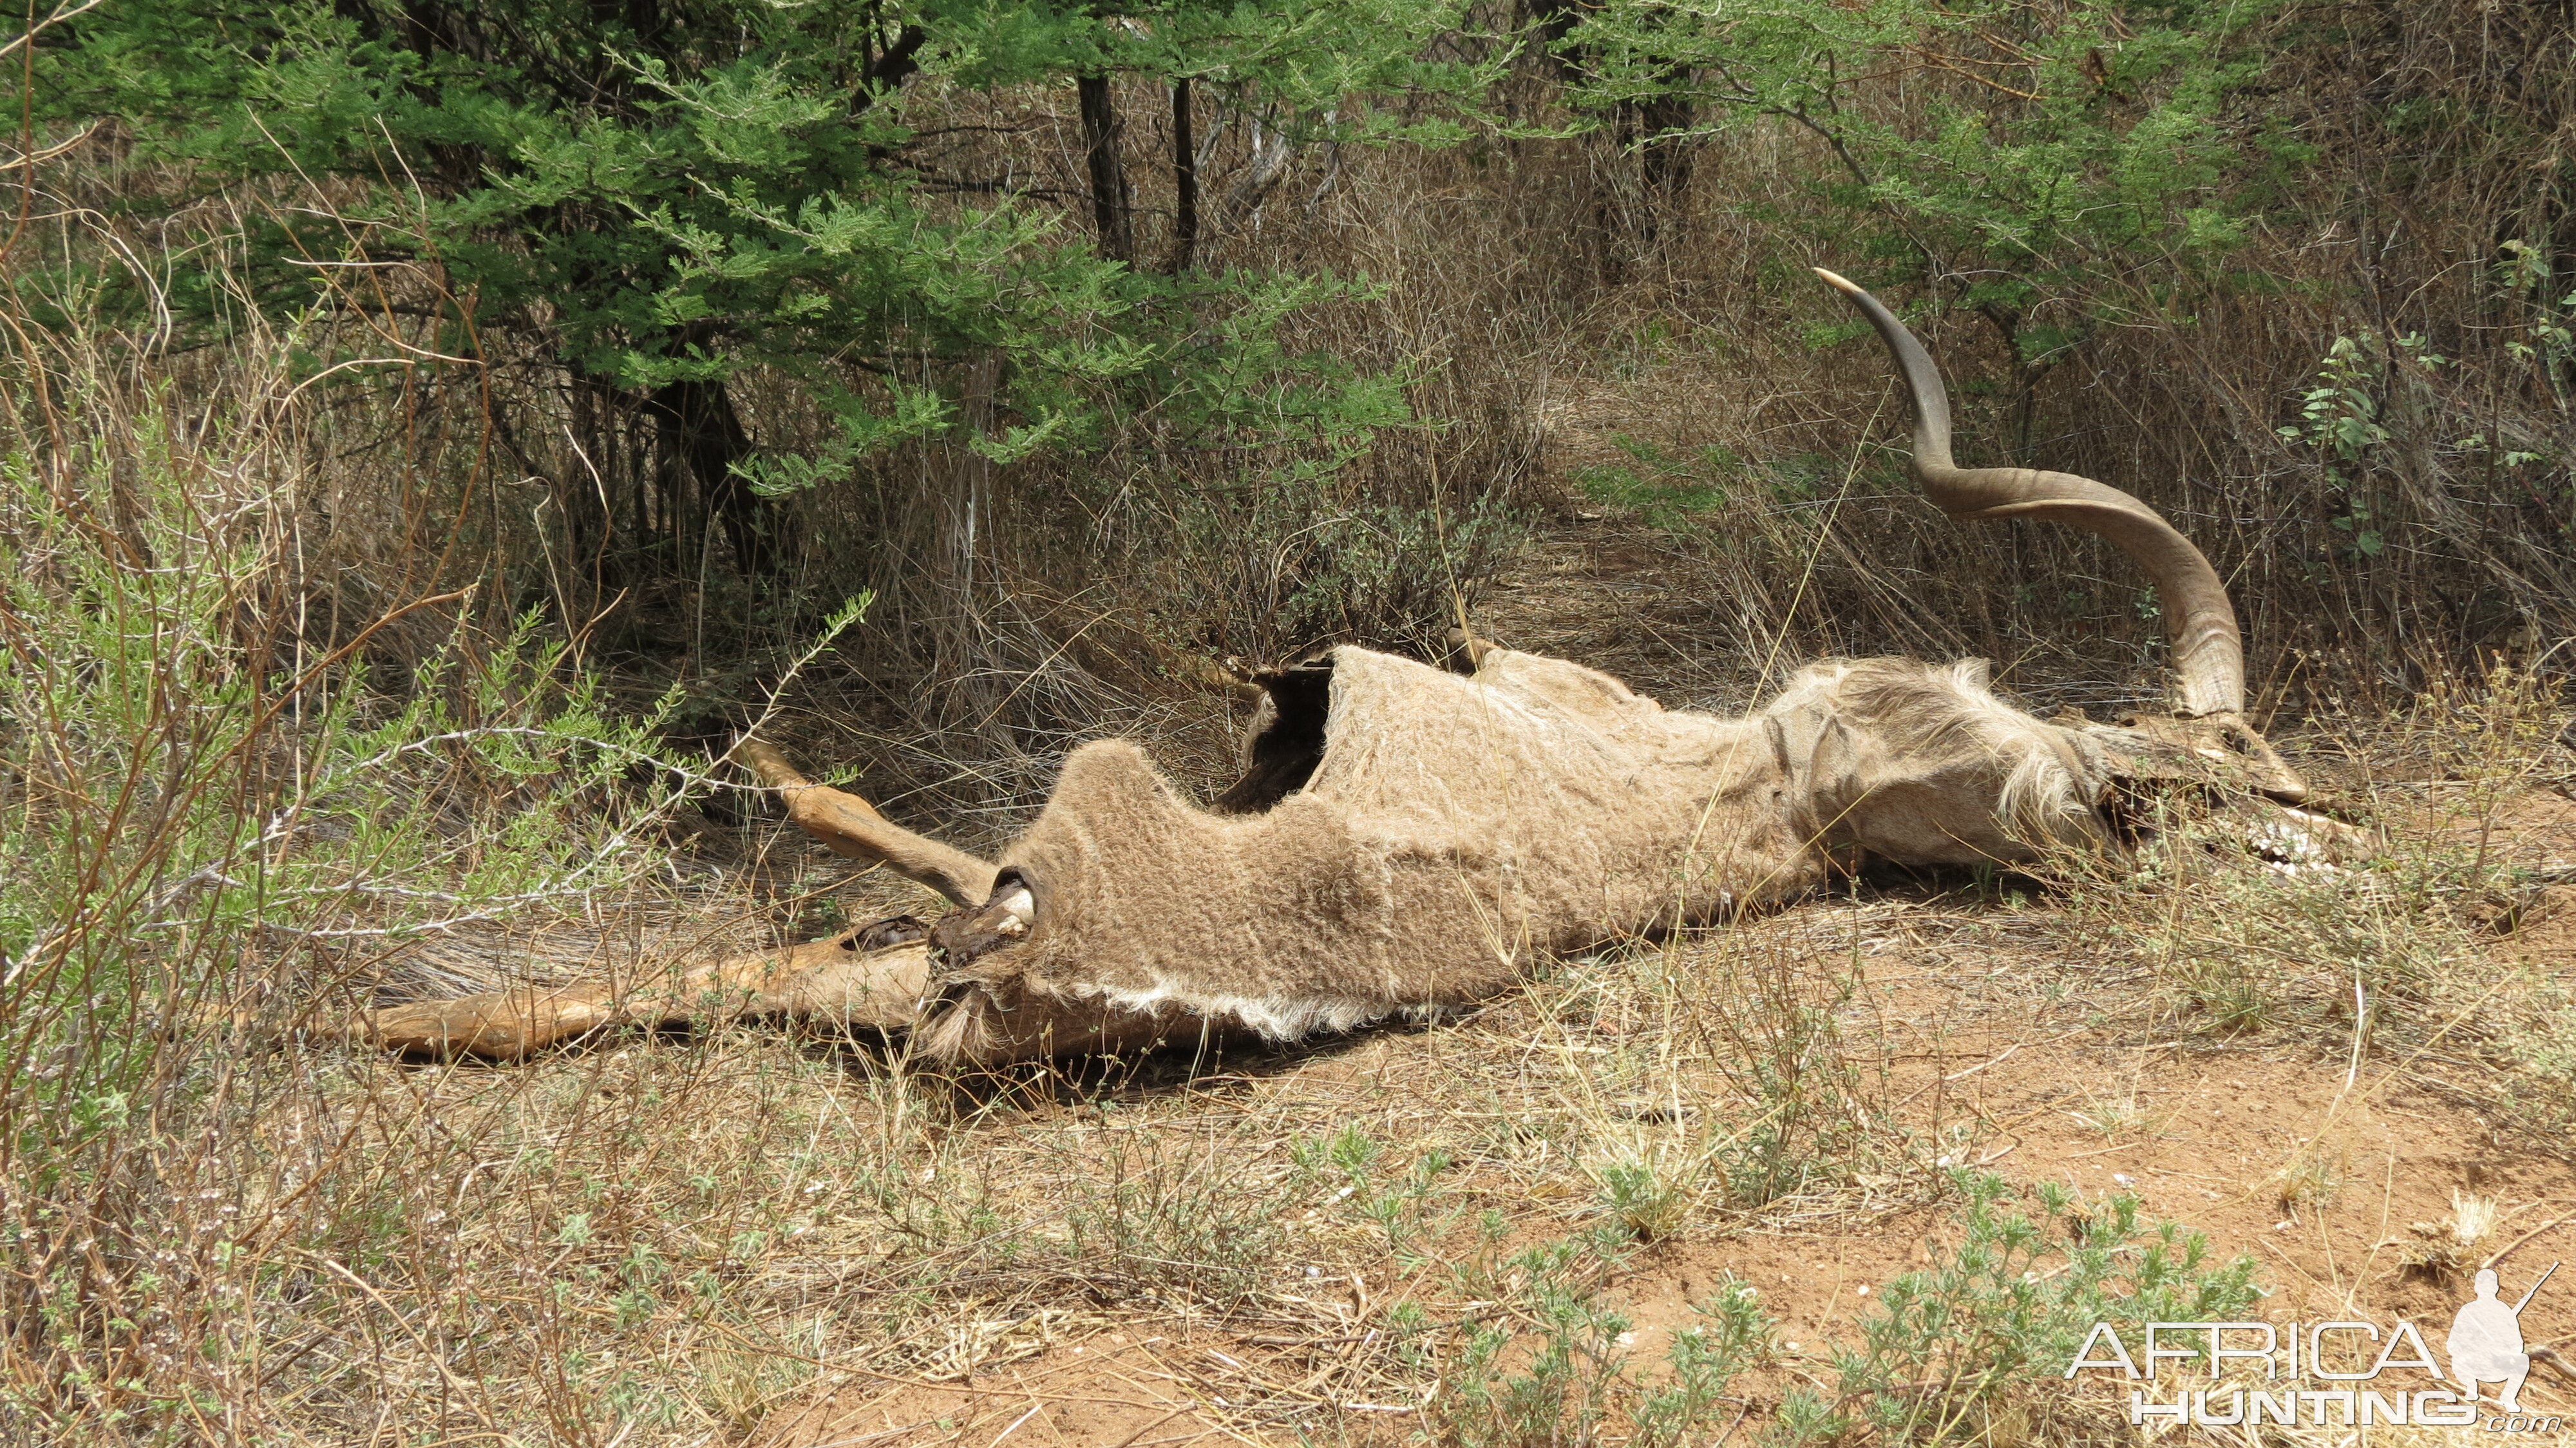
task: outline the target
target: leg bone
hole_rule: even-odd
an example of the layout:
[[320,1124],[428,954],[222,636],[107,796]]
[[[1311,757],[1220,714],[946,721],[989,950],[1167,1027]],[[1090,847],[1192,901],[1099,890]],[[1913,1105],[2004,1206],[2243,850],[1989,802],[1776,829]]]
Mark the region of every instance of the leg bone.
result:
[[873,864],[882,863],[897,873],[929,887],[961,907],[980,906],[990,894],[996,867],[963,851],[894,825],[858,796],[812,782],[795,770],[773,746],[747,738],[735,749],[736,757],[782,797],[794,822],[837,854]]
[[418,1002],[369,1012],[351,1027],[353,1038],[403,1054],[516,1060],[552,1044],[612,1025],[664,1025],[711,1017],[789,1014],[889,1030],[911,1026],[929,979],[928,945],[920,936],[878,947],[863,939],[873,926],[827,940],[763,954],[728,958],[692,969],[666,983],[623,989],[611,982],[582,982],[552,989],[523,988],[439,1001]]

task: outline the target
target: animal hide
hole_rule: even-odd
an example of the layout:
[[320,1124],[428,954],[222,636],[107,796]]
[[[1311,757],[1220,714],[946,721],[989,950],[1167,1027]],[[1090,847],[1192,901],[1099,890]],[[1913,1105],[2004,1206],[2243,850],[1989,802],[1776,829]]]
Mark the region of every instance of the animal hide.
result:
[[[1331,652],[1319,756],[1298,791],[1233,816],[1193,806],[1131,741],[1099,741],[1073,752],[1042,815],[1003,855],[992,894],[1029,893],[1025,933],[947,952],[919,1038],[936,1055],[959,1060],[1023,1055],[1074,1033],[1125,1044],[1205,1022],[1281,1039],[1472,1003],[1509,987],[1540,957],[1797,895],[1823,878],[1833,857],[1864,850],[1924,865],[2025,862],[2045,845],[2099,841],[2107,756],[2090,734],[2039,722],[1988,694],[1982,661],[1938,667],[1900,659],[1826,662],[1803,670],[1767,708],[1742,719],[1666,710],[1604,673],[1560,660],[1490,648],[1472,678],[1353,646]],[[1246,779],[1277,773],[1266,756],[1313,727],[1292,711],[1273,708],[1250,743]]]

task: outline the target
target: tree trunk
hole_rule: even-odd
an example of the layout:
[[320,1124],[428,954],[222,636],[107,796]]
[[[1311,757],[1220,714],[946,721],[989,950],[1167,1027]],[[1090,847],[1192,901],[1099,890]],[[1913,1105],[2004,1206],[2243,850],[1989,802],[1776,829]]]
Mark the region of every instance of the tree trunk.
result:
[[1099,249],[1103,258],[1133,264],[1135,252],[1131,212],[1109,75],[1079,76],[1077,83],[1080,115],[1085,138],[1093,214],[1099,238]]
[[1005,738],[996,721],[1004,697],[992,669],[991,633],[981,606],[983,589],[978,574],[992,508],[993,472],[991,461],[970,444],[992,429],[1000,367],[999,355],[988,352],[967,363],[959,388],[959,428],[948,438],[924,445],[925,482],[931,489],[939,536],[935,552],[932,677],[941,681],[941,713],[949,726]]
[[766,575],[774,566],[769,507],[732,468],[752,454],[752,444],[722,381],[683,380],[656,388],[646,404],[656,421],[658,437],[665,458],[678,464],[696,484],[696,492],[709,520],[721,523],[733,548],[736,564],[748,577]]
[[1187,76],[1176,78],[1171,87],[1175,217],[1171,255],[1167,270],[1176,276],[1194,267],[1198,228],[1199,182],[1195,152],[1191,80]]
[[[1666,221],[1681,221],[1680,209],[1686,201],[1692,172],[1692,158],[1687,140],[1673,133],[1686,131],[1695,121],[1695,109],[1688,98],[1668,93],[1637,102],[1643,208],[1642,243],[1650,248],[1658,241]],[[1667,77],[1677,87],[1685,79],[1678,72]]]

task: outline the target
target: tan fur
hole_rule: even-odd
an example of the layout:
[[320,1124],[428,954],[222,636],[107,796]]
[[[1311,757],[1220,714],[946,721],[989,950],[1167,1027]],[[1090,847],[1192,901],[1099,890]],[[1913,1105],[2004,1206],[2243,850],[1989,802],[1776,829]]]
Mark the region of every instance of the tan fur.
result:
[[1095,742],[1074,752],[1044,813],[998,863],[1035,890],[1038,920],[1026,939],[942,976],[926,1039],[932,1051],[987,1060],[1034,1036],[1026,1021],[1060,1011],[1092,1033],[1092,1016],[1151,1015],[1137,1030],[1169,1033],[1172,1013],[1280,1039],[1479,1000],[1507,987],[1546,954],[1781,899],[1811,887],[1846,846],[1925,864],[2026,861],[2041,846],[2101,839],[2091,799],[2105,773],[2098,745],[2003,705],[1984,690],[1982,668],[1870,659],[1808,668],[1761,713],[1739,720],[1662,709],[1607,675],[1569,663],[1495,648],[1471,679],[1365,649],[1336,650],[1325,757],[1305,789],[1260,815],[1228,818],[1193,807],[1126,741]]
[[917,941],[878,950],[858,950],[851,935],[777,951],[718,960],[671,976],[625,984],[600,980],[551,989],[523,988],[392,1007],[366,1014],[351,1027],[351,1037],[400,1054],[516,1060],[538,1049],[612,1025],[662,1026],[754,1015],[793,1015],[883,1030],[913,1026],[930,977],[928,948]]
[[1823,878],[1834,855],[1860,851],[1918,864],[2019,863],[2047,846],[2098,844],[2110,756],[2089,732],[2041,722],[1992,697],[1981,662],[1934,666],[1898,659],[1831,661],[1804,669],[1758,714],[1732,719],[1660,708],[1606,673],[1487,645],[1472,678],[1358,647],[1334,650],[1322,757],[1304,787],[1254,815],[1212,814],[1181,795],[1134,742],[1112,739],[1076,749],[1038,821],[993,864],[895,827],[856,797],[810,783],[763,745],[742,751],[808,831],[845,854],[888,863],[993,916],[996,947],[942,965],[919,942],[867,953],[836,940],[701,966],[663,984],[509,991],[376,1011],[357,1032],[393,1050],[509,1058],[602,1026],[755,1013],[812,1014],[883,1029],[914,1028],[917,1049],[955,1063],[1134,1048],[1226,1030],[1284,1040],[1468,1004],[1508,988],[1547,955],[1793,897]]

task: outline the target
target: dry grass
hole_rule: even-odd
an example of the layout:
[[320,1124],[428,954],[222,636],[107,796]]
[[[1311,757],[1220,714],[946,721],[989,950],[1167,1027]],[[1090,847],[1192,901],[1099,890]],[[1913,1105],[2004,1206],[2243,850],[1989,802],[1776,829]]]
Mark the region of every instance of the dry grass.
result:
[[[1870,1240],[1955,1198],[1938,1158],[1984,1159],[2001,1140],[1967,1102],[1923,1095],[1898,1059],[1921,1047],[1882,995],[1883,957],[1946,938],[1973,958],[2017,936],[2042,955],[2061,947],[2064,911],[1901,893],[1819,905],[1712,934],[1575,961],[1470,1021],[1280,1053],[1227,1044],[1121,1066],[1033,1069],[962,1082],[913,1074],[895,1048],[740,1027],[689,1039],[621,1036],[514,1068],[412,1068],[309,1046],[236,1068],[260,1087],[215,1103],[183,1160],[172,1152],[148,1285],[129,1285],[93,1330],[123,1350],[137,1394],[101,1384],[55,1423],[109,1432],[114,1403],[167,1427],[189,1397],[223,1434],[351,1442],[392,1421],[414,1442],[483,1431],[522,1441],[727,1442],[828,1384],[982,1383],[1007,1398],[1013,1373],[1114,1333],[1199,1345],[1171,1400],[1202,1405],[1190,1432],[1378,1438],[1447,1385],[1466,1329],[1484,1323],[1517,1341],[1485,1371],[1523,1374],[1572,1299],[1598,1323],[1671,1291],[1674,1263],[1714,1253],[1713,1287],[1783,1233]],[[1623,1319],[1603,1328],[1582,1408],[1607,1440],[1635,1439],[1660,1374]],[[1782,1364],[1818,1358],[1756,1351],[1707,1424],[1779,1412]],[[2189,1028],[2153,976],[2085,1003],[2096,1014],[2137,1003],[2126,1037]],[[2321,1209],[2342,1171],[2312,1151],[2274,1173],[2292,1213]],[[902,1441],[963,1441],[970,1415],[903,1426]],[[2081,1123],[2082,1142],[2127,1136],[2140,1113],[2133,1093],[2112,1131]],[[2384,1045],[2368,1055],[2365,1075],[2422,1064]],[[2045,980],[2091,973],[2081,962],[2033,968]],[[1566,1263],[1528,1256],[1548,1243],[1576,1244]],[[1126,1392],[1108,1378],[1058,1392]],[[2475,1085],[2527,1059],[2463,1073]],[[2160,918],[2147,894],[2130,918]]]
[[[1773,1246],[1828,1239],[1882,1292],[1922,1236],[1943,1237],[1968,1164],[2046,1182],[1983,1090],[2012,1075],[2071,1121],[2070,1167],[2188,1108],[2156,1101],[2170,1067],[2090,1091],[2058,1065],[2005,1069],[2087,1022],[2114,1044],[2213,1029],[2316,1067],[2319,1102],[2343,1076],[2345,1038],[2302,1044],[2298,994],[2263,1024],[2212,1020],[2179,965],[2220,900],[2246,930],[2300,931],[2330,908],[2296,881],[2242,863],[2053,896],[1878,887],[1732,927],[1575,960],[1468,1020],[1278,1052],[1225,1042],[1136,1062],[1022,1069],[967,1081],[914,1073],[896,1045],[737,1026],[690,1037],[614,1036],[517,1067],[407,1068],[334,1046],[289,1043],[270,1055],[197,1054],[204,1090],[121,1132],[134,1215],[93,1224],[79,1307],[62,1299],[8,1350],[9,1410],[31,1435],[66,1440],[736,1442],[832,1386],[878,1441],[981,1443],[1026,1409],[1095,1398],[1171,1407],[1164,1436],[1538,1442],[1566,1423],[1601,1442],[1655,1442],[1677,1400],[1666,1356],[1684,1324],[1757,1321],[1734,1368],[1689,1412],[1699,1434],[1746,1421],[1797,1437],[1796,1391],[1831,1404],[1837,1378],[1820,1346],[1860,1324],[1866,1300],[1824,1324],[1806,1279],[1770,1281]],[[2449,1108],[2513,1098],[2530,1125],[2490,1117],[2503,1159],[2529,1151],[2571,1083],[2528,1044],[2565,1028],[2493,1007],[2534,982],[2488,965],[2473,924],[2441,896],[2412,925],[2449,939],[2441,994],[2404,998],[2358,1059],[2371,1091],[2438,1073]],[[2373,1187],[2337,1149],[2330,1129],[2245,1180],[2261,1211],[2313,1215]],[[2040,1396],[1952,1421],[1953,1438],[2121,1441],[2098,1412]],[[1965,1014],[1924,1012],[1919,983],[1984,975]],[[2500,880],[2536,864],[2533,840],[2483,831]],[[1160,1367],[1084,1374],[1074,1348],[1111,1356],[1138,1339]],[[2364,876],[2333,898],[2376,931],[2386,904]],[[918,903],[862,880],[841,907],[850,914]],[[831,871],[789,849],[780,876],[830,887]],[[2451,1030],[2458,992],[2479,1000],[2484,1029]],[[2110,921],[2136,933],[2109,951],[2076,947]],[[2475,816],[2444,815],[2452,839],[2475,838]],[[920,1409],[917,1394],[945,1384],[960,1396]]]
[[[1285,1055],[1238,1049],[1101,1071],[1035,1070],[965,1083],[915,1077],[894,1051],[740,1030],[692,1040],[619,1039],[512,1070],[420,1070],[301,1048],[258,1069],[277,1085],[209,1136],[180,1196],[198,1229],[166,1243],[165,1277],[191,1281],[190,1340],[137,1329],[237,1414],[327,1440],[358,1435],[389,1408],[413,1431],[501,1431],[537,1438],[696,1442],[746,1426],[824,1371],[949,1381],[994,1368],[1110,1322],[1331,1338],[1349,1326],[1316,1286],[1360,1280],[1376,1314],[1412,1303],[1443,1318],[1456,1313],[1462,1248],[1481,1238],[1512,1246],[1580,1234],[1608,1217],[1644,1239],[1741,1219],[1839,1215],[1887,1196],[1902,1170],[1865,1146],[1873,1124],[1841,1060],[1810,1051],[1811,1018],[1769,1023],[1779,1039],[1744,1040],[1745,1022],[1712,1008],[1740,978],[1700,969],[1694,949],[1580,963],[1478,1023]],[[1248,1409],[1243,1427],[1297,1428],[1342,1401],[1419,1401],[1429,1367],[1373,1352],[1334,1376],[1332,1391]],[[115,1310],[146,1324],[164,1302],[138,1294]],[[1736,1058],[1748,1044],[1770,1058],[1748,1075]]]
[[[2126,1442],[2129,1429],[2027,1374],[1990,1391],[1842,1368],[1892,1281],[1957,1265],[1971,1171],[2066,1188],[2088,1223],[2126,1191],[2260,1259],[2269,1315],[2446,1311],[2472,1261],[2571,1255],[2571,908],[2563,616],[2496,580],[2561,578],[2563,535],[2428,532],[2426,546],[2324,567],[2326,482],[2273,436],[2276,414],[2353,314],[2237,297],[2190,329],[2141,323],[2059,377],[2033,447],[2174,506],[2232,570],[2275,699],[2314,711],[2300,745],[2390,845],[2369,870],[2285,875],[2203,822],[2133,868],[2039,880],[1863,881],[1779,915],[1573,960],[1466,1019],[1278,1051],[1247,1044],[958,1080],[914,1071],[897,1043],[748,1026],[604,1038],[516,1067],[405,1068],[296,1031],[371,996],[644,965],[931,904],[782,840],[757,802],[705,775],[707,745],[756,716],[806,761],[847,761],[895,814],[972,845],[1009,833],[1076,738],[1142,734],[1192,783],[1219,775],[1238,719],[1186,675],[1209,652],[1273,653],[1320,633],[1417,643],[1462,613],[1504,642],[1600,664],[1670,703],[1733,706],[1818,652],[1986,653],[2030,700],[2117,707],[2153,691],[2156,620],[2092,545],[1939,524],[1873,446],[1897,420],[1877,357],[1797,341],[1835,303],[1790,285],[1816,228],[1796,137],[1756,131],[1701,150],[1681,226],[1646,247],[1617,226],[1635,162],[1594,140],[1489,154],[1304,156],[1270,214],[1213,259],[1365,269],[1385,290],[1310,320],[1310,343],[1425,372],[1416,400],[1452,429],[1394,439],[1327,497],[1277,499],[1229,539],[1220,483],[1140,448],[1089,476],[1006,479],[1030,527],[996,545],[967,631],[943,610],[921,497],[898,469],[799,502],[810,549],[766,613],[717,571],[609,600],[561,568],[528,497],[489,486],[473,379],[424,367],[370,399],[290,398],[279,336],[172,360],[140,338],[11,334],[8,661],[0,868],[0,1431],[30,1442],[730,1444],[839,1417],[845,1441],[1144,1448],[1184,1439],[1371,1443]],[[2381,335],[2495,305],[2468,264],[2497,208],[2461,206],[2367,258],[2287,216],[2255,263],[2326,296],[2368,263]],[[2441,417],[2544,417],[2493,356],[2449,344]],[[528,439],[563,405],[539,365],[513,355],[494,371]],[[821,608],[866,587],[876,610],[798,673]],[[1283,555],[1280,541],[1337,519],[1385,546]],[[315,771],[400,746],[401,761],[332,796]],[[1980,359],[1973,319],[1930,324],[1963,377]],[[753,386],[763,437],[795,444],[792,409]],[[131,626],[80,633],[106,600],[132,604]],[[451,702],[454,726],[401,719],[419,697]],[[1704,486],[1727,502],[1673,510],[1661,493]],[[1070,487],[1117,493],[1117,510],[1062,505]],[[924,677],[963,638],[974,666]]]

